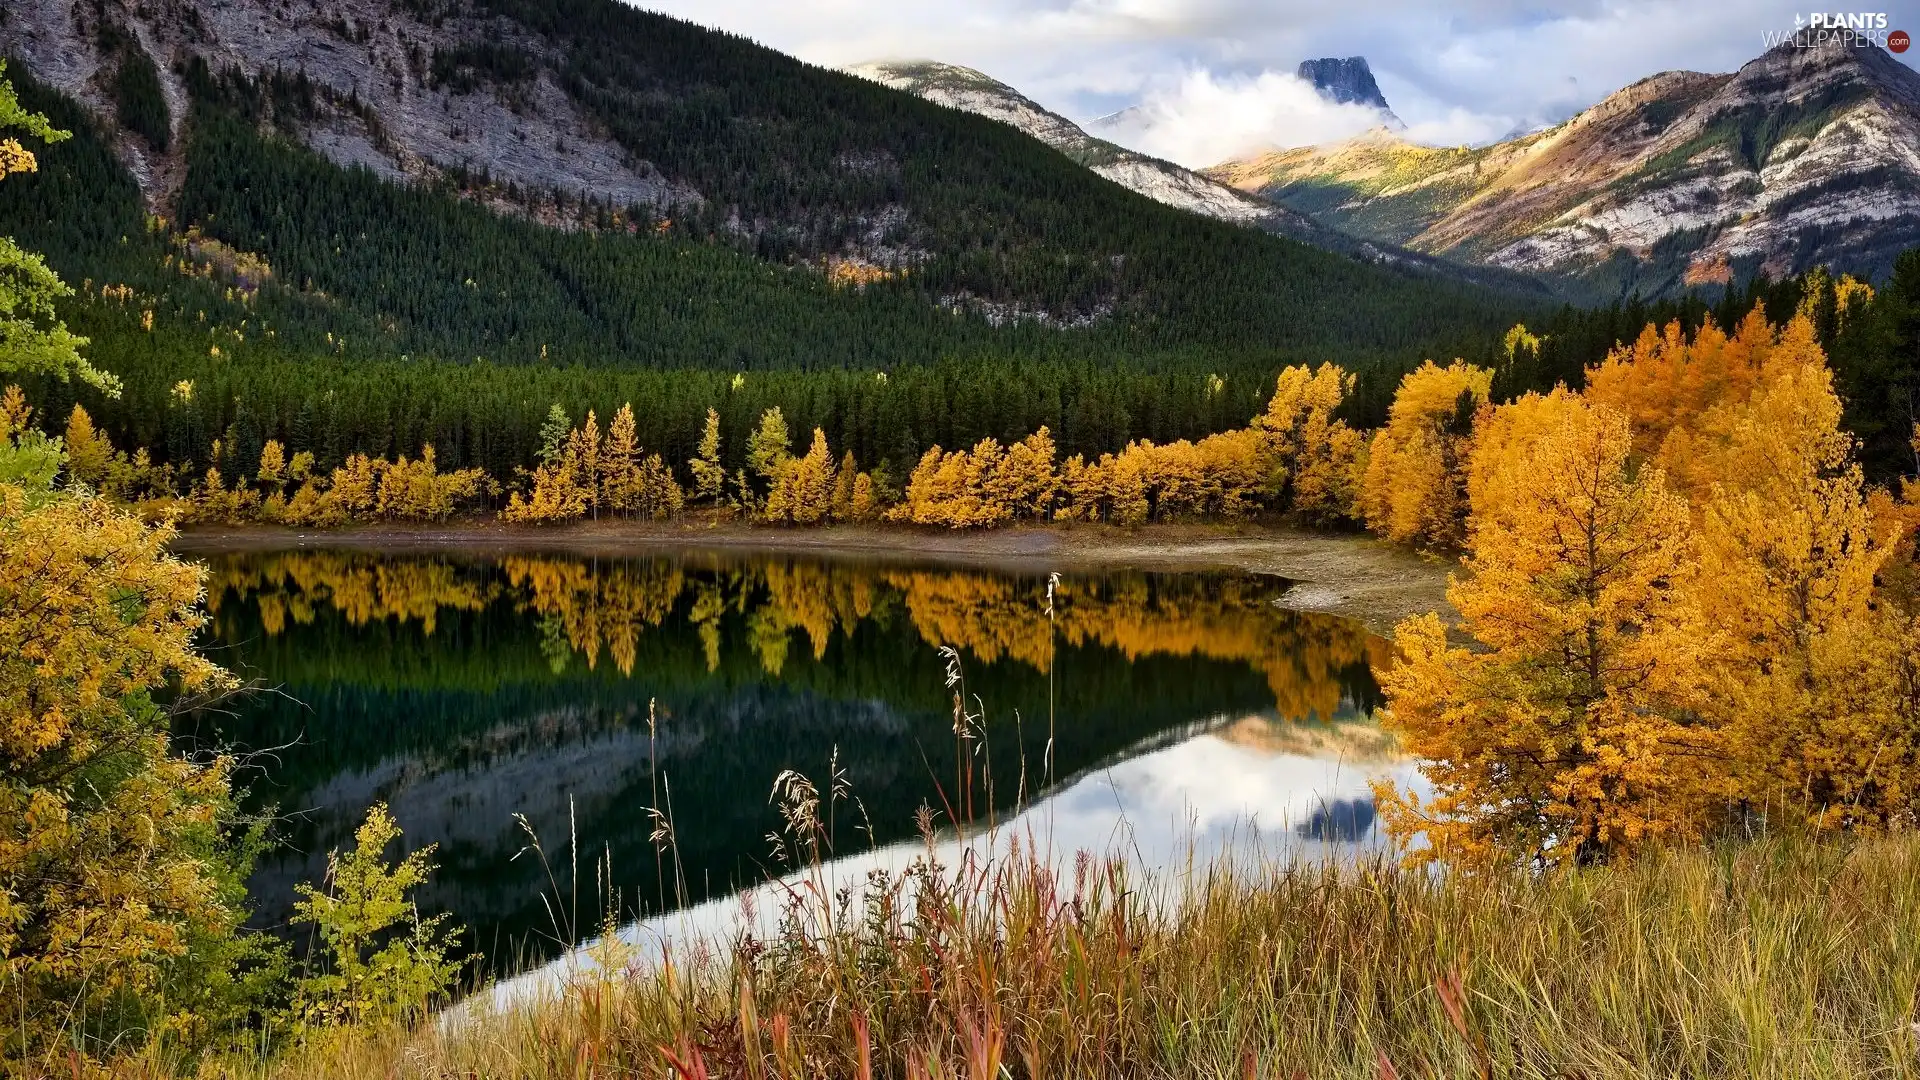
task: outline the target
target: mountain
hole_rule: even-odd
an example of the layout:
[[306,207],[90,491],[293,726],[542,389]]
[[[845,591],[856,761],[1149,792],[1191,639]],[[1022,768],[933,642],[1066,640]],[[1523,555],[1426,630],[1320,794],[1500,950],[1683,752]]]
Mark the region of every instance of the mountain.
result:
[[1731,75],[1670,71],[1636,82],[1558,126],[1486,147],[1435,148],[1412,144],[1390,131],[1376,130],[1339,144],[1270,153],[1204,170],[1212,177],[1302,211],[1338,229],[1440,255],[1562,278],[1599,297],[1667,293],[1762,271],[1776,277],[1825,263],[1836,270],[1883,276],[1897,252],[1920,241],[1920,76],[1879,48],[1788,46],[1774,48]]
[[[1395,364],[1507,320],[1515,302],[1471,287],[1424,279],[1165,207],[1106,181],[1023,133],[718,32],[607,0],[339,0],[322,8],[265,0],[14,0],[0,31],[15,72],[76,107],[138,196],[131,209],[106,171],[77,190],[11,179],[0,193],[0,227],[41,246],[72,279],[122,280],[184,245],[223,252],[219,264],[270,266],[281,334],[332,343],[341,332],[395,355],[675,367],[876,367],[986,352],[1148,358],[1184,351],[1189,364],[1218,365],[1220,349],[1394,357]],[[55,165],[90,154],[77,139],[48,152]]]
[[[1519,275],[1496,273],[1447,261],[1328,228],[1308,216],[1167,161],[1144,155],[1088,133],[1070,120],[1037,104],[1014,88],[974,69],[928,60],[868,62],[844,69],[851,73],[947,107],[988,117],[1023,131],[1105,178],[1166,205],[1225,221],[1288,236],[1314,246],[1417,273],[1454,277],[1520,293],[1541,293],[1538,283]],[[1127,109],[1096,122],[1122,127]],[[1368,86],[1374,85],[1363,58],[1355,58]]]
[[928,60],[868,62],[845,68],[848,72],[945,106],[991,118],[1019,129],[1110,180],[1164,204],[1215,218],[1312,240],[1317,227],[1306,217],[1177,165],[1136,152],[1091,135],[1070,120],[1039,105],[1011,87],[971,68]]
[[1321,58],[1302,61],[1297,70],[1297,76],[1311,85],[1324,97],[1339,104],[1356,104],[1376,108],[1385,114],[1387,127],[1398,130],[1404,125],[1393,113],[1377,84],[1366,59],[1361,55],[1347,58]]

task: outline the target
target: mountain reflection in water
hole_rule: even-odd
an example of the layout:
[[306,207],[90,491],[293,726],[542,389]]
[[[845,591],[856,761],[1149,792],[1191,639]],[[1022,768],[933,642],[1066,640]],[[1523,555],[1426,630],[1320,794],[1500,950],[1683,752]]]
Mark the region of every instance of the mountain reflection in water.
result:
[[[1374,823],[1369,781],[1383,778],[1429,794],[1414,765],[1372,724],[1357,719],[1313,726],[1312,738],[1293,737],[1302,724],[1253,716],[1204,726],[1172,742],[1088,772],[992,831],[940,839],[931,849],[921,840],[904,841],[830,860],[817,872],[828,896],[845,889],[858,897],[882,870],[890,882],[910,885],[909,866],[928,856],[951,871],[969,857],[976,868],[1007,857],[1013,846],[1052,865],[1061,880],[1071,880],[1081,852],[1157,873],[1157,886],[1189,866],[1218,868],[1223,860],[1314,860],[1347,857],[1385,845]],[[814,872],[802,871],[756,886],[748,897],[726,896],[628,924],[618,932],[639,963],[652,963],[666,946],[706,942],[722,953],[734,934],[746,930],[765,940],[776,935],[791,898],[817,895],[799,883]],[[496,1005],[552,990],[566,977],[596,965],[595,950],[585,947],[499,985],[481,1000]],[[1166,898],[1169,892],[1149,885],[1141,895],[1147,903]]]
[[[532,553],[494,558],[304,550],[211,558],[209,647],[222,663],[281,692],[252,695],[234,715],[200,717],[179,736],[262,751],[249,799],[287,815],[286,844],[261,860],[254,881],[260,925],[284,924],[297,882],[316,879],[372,803],[388,802],[412,845],[437,844],[441,870],[421,895],[423,910],[451,912],[496,967],[549,955],[577,932],[552,925],[547,872],[530,856],[516,814],[539,834],[564,886],[578,850],[583,910],[599,910],[591,867],[608,862],[624,910],[656,915],[675,896],[654,846],[655,810],[671,815],[687,901],[696,905],[768,877],[766,834],[779,824],[766,794],[776,774],[794,768],[822,782],[835,762],[853,796],[838,823],[842,851],[912,837],[918,807],[973,804],[975,817],[1005,816],[1018,802],[1085,826],[1059,842],[1114,830],[1122,806],[1137,844],[1148,820],[1186,806],[1212,828],[1257,821],[1304,844],[1353,845],[1373,836],[1366,770],[1392,767],[1391,743],[1364,719],[1378,695],[1369,670],[1383,646],[1350,621],[1278,607],[1287,581],[1238,574],[1106,572],[1048,575],[756,554],[697,552],[607,560]],[[985,712],[980,741],[957,746],[943,646],[957,650],[968,709]]]

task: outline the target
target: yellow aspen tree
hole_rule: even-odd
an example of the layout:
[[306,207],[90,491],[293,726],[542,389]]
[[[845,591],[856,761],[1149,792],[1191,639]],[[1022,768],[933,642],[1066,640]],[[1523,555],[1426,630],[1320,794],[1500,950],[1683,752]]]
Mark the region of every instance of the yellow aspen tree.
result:
[[799,459],[802,466],[798,480],[794,519],[798,524],[816,524],[827,520],[831,512],[832,496],[836,480],[834,463],[823,428],[815,427],[808,453]]
[[809,451],[801,457],[786,459],[778,469],[763,512],[766,520],[790,524],[815,524],[825,520],[829,513],[833,486],[833,466],[824,431],[816,427]]
[[890,518],[913,523],[955,525],[954,510],[964,497],[965,477],[963,463],[964,453],[949,454],[936,444],[926,451],[911,473],[902,502],[890,511]]
[[1698,441],[1709,483],[1700,515],[1698,597],[1708,618],[1724,629],[1723,646],[1714,654],[1712,710],[1724,729],[1739,798],[1750,813],[1827,828],[1907,822],[1920,807],[1920,726],[1901,688],[1907,624],[1876,592],[1876,582],[1895,548],[1901,522],[1874,519],[1849,437],[1840,429],[1842,406],[1806,314],[1786,326],[1766,360],[1751,401],[1715,406],[1709,439]]
[[379,470],[372,458],[365,454],[350,454],[343,464],[332,472],[327,494],[330,513],[342,521],[363,520],[370,517],[376,505],[379,479]]
[[1764,367],[1777,342],[1762,308],[1758,307],[1741,321],[1731,338],[1709,320],[1690,338],[1675,320],[1658,333],[1649,325],[1631,347],[1615,349],[1603,363],[1588,371],[1587,399],[1628,415],[1633,423],[1637,453],[1660,461],[1674,490],[1691,495],[1703,489],[1712,478],[1700,475],[1695,444],[1702,438],[1712,439],[1721,428],[1713,417],[1749,399],[1760,383]]
[[1076,454],[1063,461],[1060,468],[1060,485],[1062,504],[1055,512],[1055,521],[1094,521],[1100,519],[1102,495],[1099,482],[1101,475],[1097,465],[1089,466],[1082,455]]
[[1492,372],[1457,360],[1444,369],[1428,361],[1402,379],[1390,408],[1388,424],[1372,438],[1360,487],[1359,509],[1369,528],[1388,539],[1436,549],[1457,548],[1463,537],[1466,508],[1465,469],[1473,417],[1490,392]]
[[263,497],[259,513],[267,521],[281,521],[285,519],[286,503],[284,492],[287,467],[282,446],[278,441],[269,439],[262,448],[259,465],[255,477]]
[[770,487],[777,478],[780,469],[791,457],[791,438],[789,428],[780,408],[774,407],[763,412],[759,425],[749,436],[747,451],[747,469],[764,484]]
[[1109,519],[1112,523],[1127,526],[1142,524],[1148,520],[1151,509],[1146,473],[1148,468],[1146,454],[1131,446],[1119,456],[1103,454],[1098,465],[1103,471]]
[[1548,394],[1529,393],[1498,407],[1482,405],[1473,422],[1473,440],[1466,466],[1466,491],[1470,508],[1508,504],[1516,495],[1511,485],[1529,483],[1528,477],[1512,467],[1514,461],[1522,460],[1531,447],[1563,422],[1567,409],[1577,406],[1580,396],[1559,385]]
[[[1268,495],[1272,474],[1265,433],[1253,427],[1208,435],[1193,446],[1193,450],[1202,478],[1202,500],[1200,513],[1236,520],[1257,513]],[[1314,466],[1310,465],[1300,476],[1315,476]]]
[[287,478],[287,464],[283,446],[278,440],[268,439],[262,448],[256,479],[262,486],[264,491],[270,495],[280,495]]
[[863,471],[858,473],[854,480],[850,503],[849,521],[872,521],[880,512],[872,476],[868,473]]
[[531,490],[526,493],[514,492],[500,515],[503,520],[515,522],[538,522],[563,521],[585,516],[593,506],[599,479],[600,442],[597,423],[591,411],[584,427],[557,433],[550,430],[555,422],[564,418],[556,407],[543,436],[551,445],[549,450],[543,450],[541,463],[530,474]]
[[674,477],[671,468],[657,452],[647,456],[638,469],[637,480],[639,495],[634,510],[641,515],[658,520],[675,516],[682,511],[685,501],[685,494]]
[[255,501],[253,494],[239,481],[230,490],[226,485],[225,478],[217,467],[210,466],[190,495],[191,510],[189,515],[193,520],[207,522],[239,523],[245,520]]
[[1448,595],[1484,651],[1449,647],[1445,625],[1435,613],[1408,619],[1395,630],[1401,660],[1382,677],[1389,704],[1382,720],[1401,737],[1435,791],[1430,800],[1383,785],[1377,789],[1388,828],[1404,841],[1423,833],[1430,845],[1421,855],[1463,865],[1591,862],[1661,840],[1698,837],[1709,827],[1724,792],[1716,789],[1714,734],[1701,718],[1705,684],[1702,658],[1713,646],[1689,598],[1693,569],[1689,511],[1655,467],[1632,467],[1632,431],[1627,417],[1568,396],[1553,405],[1559,421],[1527,446],[1505,445],[1503,468],[1528,481],[1490,483],[1495,498],[1474,507],[1465,576],[1450,580]]
[[961,491],[957,502],[952,511],[951,525],[958,528],[993,527],[1013,518],[1014,507],[1003,500],[993,481],[1001,470],[1007,451],[998,440],[988,437],[977,443],[971,450],[956,456],[962,470]]
[[568,434],[565,455],[572,468],[572,481],[584,498],[587,513],[597,518],[602,502],[600,489],[602,442],[601,433],[594,411],[589,410],[583,426]]
[[720,460],[721,435],[719,414],[716,409],[709,407],[695,457],[687,462],[694,480],[693,499],[705,505],[716,506],[722,501],[726,477],[726,472]]

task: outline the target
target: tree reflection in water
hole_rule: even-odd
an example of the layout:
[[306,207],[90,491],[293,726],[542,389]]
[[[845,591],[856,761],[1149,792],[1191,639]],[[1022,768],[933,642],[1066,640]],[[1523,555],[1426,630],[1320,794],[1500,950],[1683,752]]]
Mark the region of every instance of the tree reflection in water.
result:
[[[625,907],[654,910],[675,891],[657,876],[649,813],[667,783],[691,901],[764,877],[770,780],[787,767],[822,776],[835,753],[860,804],[842,813],[836,841],[844,850],[908,837],[918,807],[960,805],[955,755],[972,754],[975,813],[1005,814],[1056,783],[1208,733],[1248,753],[1316,758],[1377,752],[1378,730],[1362,720],[1377,698],[1369,666],[1384,656],[1382,644],[1349,620],[1277,606],[1287,581],[1234,574],[1104,572],[1061,576],[1049,606],[1048,575],[705,552],[610,560],[534,554],[486,558],[307,550],[215,557],[209,585],[213,648],[224,663],[286,693],[256,695],[235,716],[203,719],[182,737],[214,737],[248,748],[284,746],[254,785],[252,799],[290,815],[287,844],[260,864],[261,923],[283,919],[294,881],[310,878],[371,802],[389,801],[410,843],[439,842],[443,868],[424,901],[477,929],[479,946],[501,962],[548,924],[544,871],[513,854],[524,844],[512,815],[525,814],[563,861],[572,834],[584,865],[610,858]],[[985,709],[980,741],[957,748],[940,646],[959,651],[971,709]],[[1296,823],[1318,839],[1349,839],[1371,827],[1371,804],[1328,803],[1324,815]]]

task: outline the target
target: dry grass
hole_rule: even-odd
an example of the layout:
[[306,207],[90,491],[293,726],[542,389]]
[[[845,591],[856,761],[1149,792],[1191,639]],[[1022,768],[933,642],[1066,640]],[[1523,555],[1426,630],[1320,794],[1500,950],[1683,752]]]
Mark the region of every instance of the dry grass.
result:
[[244,1071],[286,1078],[488,1077],[967,1077],[1581,1077],[1909,1077],[1920,1073],[1913,1022],[1920,977],[1920,836],[1822,843],[1780,839],[1655,855],[1630,864],[1561,874],[1473,879],[1399,870],[1391,865],[1222,867],[1131,880],[1121,867],[1084,858],[1065,876],[1017,855],[996,865],[926,866],[837,899],[803,886],[781,933],[715,950],[687,949],[648,959],[606,950],[604,970],[576,977],[553,997],[467,1022],[411,1032],[347,1032]]

